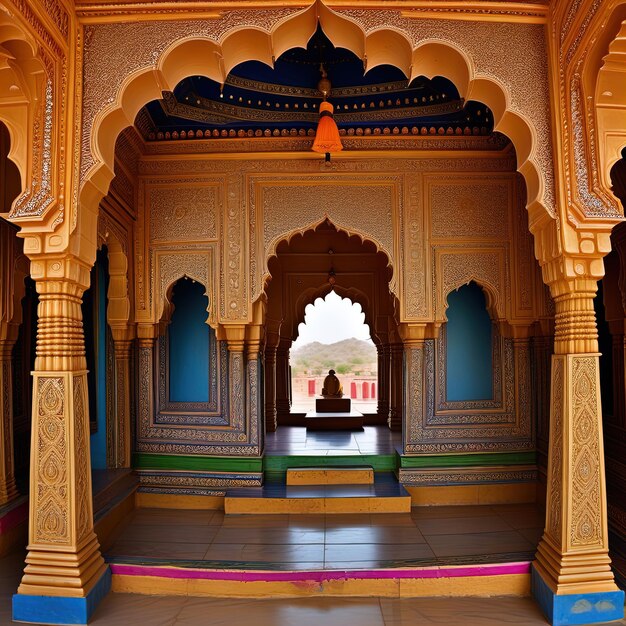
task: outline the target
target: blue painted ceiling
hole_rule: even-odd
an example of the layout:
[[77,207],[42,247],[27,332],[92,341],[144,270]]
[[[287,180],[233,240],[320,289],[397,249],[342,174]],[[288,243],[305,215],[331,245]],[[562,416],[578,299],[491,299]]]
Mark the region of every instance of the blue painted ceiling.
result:
[[451,130],[456,134],[490,134],[494,128],[491,113],[483,104],[461,99],[455,85],[443,77],[418,77],[410,83],[398,68],[388,65],[376,67],[365,73],[362,61],[350,51],[334,46],[319,27],[305,49],[299,48],[289,50],[275,60],[274,69],[254,60],[236,66],[228,76],[222,90],[218,83],[205,77],[191,76],[180,82],[173,92],[163,92],[163,99],[150,102],[138,115],[137,126],[147,140],[155,140],[194,136],[256,136],[272,134],[313,134],[317,123],[319,105],[323,98],[317,86],[321,77],[320,64],[324,67],[333,86],[328,100],[335,106],[335,118],[342,134],[385,134],[403,127],[409,132],[434,133]]

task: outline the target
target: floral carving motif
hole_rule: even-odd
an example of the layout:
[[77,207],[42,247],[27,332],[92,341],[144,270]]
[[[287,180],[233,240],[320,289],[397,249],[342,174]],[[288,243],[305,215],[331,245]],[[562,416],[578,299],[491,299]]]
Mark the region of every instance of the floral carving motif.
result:
[[405,179],[407,198],[407,225],[403,242],[403,265],[406,270],[403,274],[405,299],[405,315],[407,319],[417,319],[427,317],[428,313],[426,298],[426,275],[423,270],[425,258],[425,247],[423,233],[423,221],[422,190],[423,180],[421,175],[407,175]]
[[595,545],[602,546],[603,536],[601,515],[602,505],[602,480],[600,464],[598,398],[598,373],[598,357],[573,357],[572,368],[573,400],[572,405],[572,499],[574,503],[570,529],[570,541],[572,546],[586,546]]
[[75,426],[75,446],[76,462],[75,466],[76,476],[77,519],[76,541],[82,539],[90,530],[92,523],[92,510],[89,468],[87,457],[89,446],[87,435],[87,428],[88,416],[85,410],[85,398],[84,375],[74,378],[73,401],[73,414]]
[[34,426],[37,439],[35,462],[35,470],[38,480],[38,487],[35,495],[34,516],[34,531],[35,541],[58,544],[70,544],[68,475],[67,474],[67,454],[68,446],[65,419],[65,380],[60,377],[46,377],[40,376],[36,381],[37,422]]
[[549,490],[547,520],[547,528],[558,545],[561,540],[561,524],[563,460],[562,446],[563,442],[563,418],[564,396],[564,357],[554,357],[552,368],[551,413],[550,443],[551,453],[550,461]]
[[151,187],[149,191],[150,223],[150,241],[197,240],[215,239],[217,235],[216,228],[216,217],[220,202],[219,196],[220,188],[216,183],[212,185],[203,180],[201,186],[183,186],[173,181],[168,181],[171,187]]

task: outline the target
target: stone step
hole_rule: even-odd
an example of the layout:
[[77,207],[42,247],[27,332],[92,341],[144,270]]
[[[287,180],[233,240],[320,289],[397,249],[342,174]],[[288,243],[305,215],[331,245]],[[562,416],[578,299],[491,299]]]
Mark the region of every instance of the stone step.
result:
[[306,414],[305,420],[305,424],[308,430],[362,430],[364,423],[364,415],[358,411],[342,412],[323,412],[311,411]]
[[286,476],[286,485],[349,485],[374,484],[374,472],[372,467],[309,467],[307,468],[288,468]]
[[227,491],[224,503],[226,514],[318,514],[379,513],[408,513],[411,509],[411,498],[407,491],[400,485],[392,474],[376,474],[373,484],[345,485],[332,484],[311,486],[307,485],[288,485],[284,483],[269,483],[259,488],[234,488]]

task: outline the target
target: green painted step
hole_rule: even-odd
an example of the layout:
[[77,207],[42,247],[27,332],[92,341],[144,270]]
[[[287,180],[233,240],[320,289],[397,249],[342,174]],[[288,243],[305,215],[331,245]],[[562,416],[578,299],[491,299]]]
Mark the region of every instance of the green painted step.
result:
[[397,456],[393,454],[375,455],[335,455],[325,456],[313,454],[309,455],[294,455],[280,456],[268,455],[263,458],[263,468],[264,472],[286,474],[288,468],[321,467],[356,467],[369,466],[375,471],[395,471],[397,467]]
[[136,453],[133,457],[133,467],[137,469],[189,470],[196,471],[235,472],[239,473],[252,472],[261,472],[263,468],[263,461],[261,457],[249,458],[205,456],[201,455],[167,455],[147,453]]
[[536,465],[536,451],[526,452],[505,452],[462,454],[418,455],[413,456],[397,454],[397,465],[403,469],[417,468],[422,469],[446,467],[491,466],[522,465]]

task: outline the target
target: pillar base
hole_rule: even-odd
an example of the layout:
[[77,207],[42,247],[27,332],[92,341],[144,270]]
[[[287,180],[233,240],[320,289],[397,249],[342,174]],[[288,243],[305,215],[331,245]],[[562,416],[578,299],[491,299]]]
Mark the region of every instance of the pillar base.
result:
[[108,566],[100,578],[85,597],[45,596],[13,594],[13,620],[19,622],[60,625],[79,624],[87,624],[98,605],[111,589],[111,572]]
[[578,594],[557,595],[546,583],[533,565],[531,571],[531,584],[532,594],[551,625],[556,626],[582,625],[609,622],[622,619],[624,615],[624,591],[618,590],[614,591]]

